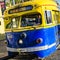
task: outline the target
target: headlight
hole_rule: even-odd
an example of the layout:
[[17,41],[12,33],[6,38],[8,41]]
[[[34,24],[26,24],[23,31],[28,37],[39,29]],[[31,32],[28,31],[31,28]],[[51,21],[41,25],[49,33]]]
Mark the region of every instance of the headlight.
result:
[[20,39],[19,42],[19,44],[23,44],[23,40]]

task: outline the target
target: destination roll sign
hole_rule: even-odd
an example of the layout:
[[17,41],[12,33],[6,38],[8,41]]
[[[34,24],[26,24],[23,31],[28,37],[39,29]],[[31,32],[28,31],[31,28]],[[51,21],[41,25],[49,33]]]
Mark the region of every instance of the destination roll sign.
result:
[[19,6],[15,8],[8,11],[9,14],[11,14],[20,12],[32,10],[33,6],[29,5],[27,6],[19,7]]

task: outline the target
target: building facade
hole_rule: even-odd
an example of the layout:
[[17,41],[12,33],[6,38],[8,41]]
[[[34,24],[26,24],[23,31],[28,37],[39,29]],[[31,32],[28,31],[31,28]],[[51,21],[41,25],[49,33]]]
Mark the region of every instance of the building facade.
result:
[[4,21],[3,17],[4,7],[4,2],[1,2],[0,0],[0,34],[4,34],[5,33],[4,28]]

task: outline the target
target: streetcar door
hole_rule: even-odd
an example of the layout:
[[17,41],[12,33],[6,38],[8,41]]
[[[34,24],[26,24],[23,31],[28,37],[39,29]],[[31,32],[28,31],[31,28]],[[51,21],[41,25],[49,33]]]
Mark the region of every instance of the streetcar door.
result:
[[58,11],[53,11],[53,21],[55,25],[56,23],[55,29],[56,41],[56,45],[57,47],[59,43],[58,34],[58,30],[59,32],[58,27]]

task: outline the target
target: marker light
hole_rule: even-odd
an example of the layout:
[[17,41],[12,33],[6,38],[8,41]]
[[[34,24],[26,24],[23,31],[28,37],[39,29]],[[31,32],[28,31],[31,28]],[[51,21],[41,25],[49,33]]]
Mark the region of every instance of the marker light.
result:
[[43,39],[42,38],[38,38],[36,41],[37,44],[42,43]]
[[27,34],[24,32],[23,32],[20,37],[22,38],[20,39],[23,39],[27,37]]

